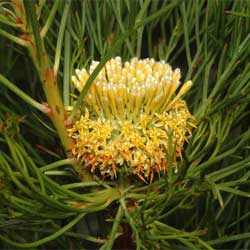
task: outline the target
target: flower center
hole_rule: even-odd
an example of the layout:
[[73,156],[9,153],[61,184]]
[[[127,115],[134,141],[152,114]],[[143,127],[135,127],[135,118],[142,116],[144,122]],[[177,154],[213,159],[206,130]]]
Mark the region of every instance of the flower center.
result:
[[[179,98],[189,89],[192,83],[189,81],[184,84],[178,95],[173,98],[176,91],[180,84],[180,79],[181,75],[179,69],[172,70],[171,66],[162,61],[163,62],[156,62],[152,59],[137,60],[139,59],[134,58],[129,62],[125,62],[124,67],[120,57],[116,57],[115,59],[111,59],[101,71],[94,81],[84,101],[88,108],[94,112],[104,121],[107,120],[116,120],[120,121],[128,120],[131,122],[136,122],[142,113],[151,116],[152,116],[156,113],[161,113],[174,107],[174,105]],[[88,72],[84,68],[81,70],[76,70],[76,76],[71,77],[73,82],[79,91],[82,90],[89,76]],[[90,67],[90,75],[98,64],[99,63],[94,61]]]
[[[75,139],[76,144],[73,149],[73,153],[82,161],[84,166],[89,167],[92,172],[98,170],[104,176],[115,177],[117,168],[121,168],[125,164],[128,168],[129,173],[135,174],[144,180],[148,179],[152,180],[155,172],[168,171],[167,160],[170,144],[176,149],[173,153],[173,159],[180,158],[184,142],[187,138],[186,133],[191,134],[192,121],[193,117],[189,112],[186,103],[182,100],[182,96],[192,85],[191,81],[186,82],[176,95],[176,91],[180,84],[181,73],[179,69],[172,70],[171,66],[163,61],[157,62],[152,59],[147,59],[141,60],[134,58],[129,62],[123,64],[119,56],[107,62],[92,84],[84,100],[85,112],[69,131],[70,136]],[[76,70],[76,76],[72,76],[72,80],[77,89],[81,91],[92,72],[99,63],[94,61],[90,67],[89,72],[86,69]],[[171,140],[169,145],[169,137]]]

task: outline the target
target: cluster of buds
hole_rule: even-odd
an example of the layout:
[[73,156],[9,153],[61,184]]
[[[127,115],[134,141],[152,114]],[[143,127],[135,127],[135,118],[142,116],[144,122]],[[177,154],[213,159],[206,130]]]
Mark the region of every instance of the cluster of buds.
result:
[[[153,180],[155,173],[168,172],[167,157],[171,154],[171,158],[175,161],[181,157],[184,143],[191,134],[194,118],[190,113],[185,102],[182,97],[192,85],[191,81],[186,82],[179,90],[181,74],[179,69],[172,70],[171,66],[163,61],[157,62],[153,59],[146,59],[140,60],[134,57],[131,61],[123,63],[120,57],[109,60],[97,76],[84,99],[84,112],[69,130],[69,136],[73,138],[75,142],[72,151],[76,158],[82,161],[84,167],[89,169],[93,172],[99,172],[103,177],[107,176],[113,178],[117,176],[117,170],[125,166],[129,174],[134,174],[144,181]],[[72,76],[72,81],[76,88],[81,91],[89,77],[99,62],[93,61],[88,72],[85,68],[76,70],[76,76]],[[170,144],[174,152],[170,152],[169,148]]]

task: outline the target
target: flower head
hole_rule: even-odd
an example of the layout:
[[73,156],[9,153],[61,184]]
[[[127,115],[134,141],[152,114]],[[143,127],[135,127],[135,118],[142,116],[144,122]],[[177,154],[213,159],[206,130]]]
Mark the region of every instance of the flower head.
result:
[[[193,117],[190,113],[185,102],[182,97],[192,85],[191,81],[186,82],[177,93],[180,82],[181,74],[179,69],[172,70],[171,66],[163,61],[157,62],[153,59],[145,59],[141,60],[134,58],[123,64],[119,56],[107,62],[92,84],[84,100],[84,112],[69,130],[69,135],[76,141],[72,151],[75,156],[83,162],[83,166],[89,169],[93,172],[97,171],[103,176],[108,176],[112,178],[117,176],[117,170],[125,166],[129,174],[134,174],[143,180],[153,180],[155,173],[168,172],[167,158],[169,153],[174,160],[181,158],[184,142],[188,140],[188,136],[191,132]],[[93,61],[88,72],[85,68],[76,70],[76,76],[72,76],[72,80],[76,88],[81,91],[89,77],[99,62]],[[169,145],[175,152],[170,152]]]

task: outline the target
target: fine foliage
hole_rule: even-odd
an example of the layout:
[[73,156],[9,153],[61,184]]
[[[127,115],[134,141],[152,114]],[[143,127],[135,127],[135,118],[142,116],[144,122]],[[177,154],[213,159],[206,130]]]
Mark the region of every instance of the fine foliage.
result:
[[[197,1],[137,0],[60,0],[50,1],[13,0],[0,2],[0,235],[0,249],[191,249],[249,249],[250,191],[250,132],[249,128],[250,110],[249,102],[250,98],[250,1],[245,0],[232,1],[202,0]],[[165,171],[155,173],[150,180],[126,173],[126,165],[118,172],[106,178],[83,167],[83,163],[77,160],[72,152],[75,141],[69,133],[76,119],[82,115],[93,83],[107,61],[118,56],[125,62],[133,58],[152,58],[156,61],[163,60],[174,68],[180,68],[182,75],[181,82],[192,81],[192,86],[184,97],[192,117],[192,132],[188,133],[179,157],[175,159],[175,148],[171,141],[171,132],[165,143],[168,147]],[[71,78],[77,68],[88,68],[93,61],[100,61],[90,75],[80,93],[74,87]],[[100,165],[104,158],[98,159]]]

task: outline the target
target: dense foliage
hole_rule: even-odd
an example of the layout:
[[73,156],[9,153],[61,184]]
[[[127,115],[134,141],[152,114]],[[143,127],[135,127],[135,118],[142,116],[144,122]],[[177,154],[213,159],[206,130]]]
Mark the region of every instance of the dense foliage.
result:
[[[0,2],[0,192],[0,249],[201,249],[249,249],[250,189],[250,132],[249,128],[250,72],[250,1],[245,0],[232,1],[202,0],[198,1],[126,0],[101,0],[47,1],[14,0]],[[188,144],[186,143],[182,161],[178,162],[179,172],[175,173],[172,158],[168,158],[169,170],[168,175],[162,175],[150,184],[146,184],[135,178],[121,173],[118,179],[109,180],[81,171],[81,167],[70,155],[71,141],[67,134],[67,128],[77,112],[92,82],[107,60],[116,55],[127,61],[133,57],[163,60],[182,70],[182,82],[192,79],[193,85],[185,98],[192,113],[196,118],[196,127]],[[94,60],[101,61],[90,77],[77,100],[71,80],[75,68],[88,66]],[[67,106],[73,106],[73,112],[68,115]]]

